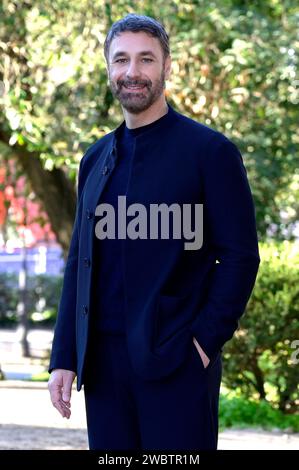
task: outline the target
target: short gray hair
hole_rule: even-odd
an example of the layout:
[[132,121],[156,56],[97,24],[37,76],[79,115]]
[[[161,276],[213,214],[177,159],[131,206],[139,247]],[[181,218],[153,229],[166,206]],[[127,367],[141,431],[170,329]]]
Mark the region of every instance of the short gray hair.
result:
[[114,23],[109,30],[104,43],[104,54],[107,62],[108,62],[109,52],[110,46],[113,39],[117,36],[126,31],[137,32],[144,32],[158,39],[162,48],[164,59],[170,55],[169,41],[169,37],[164,27],[160,22],[153,18],[148,16],[142,15],[132,14],[128,14],[123,18]]

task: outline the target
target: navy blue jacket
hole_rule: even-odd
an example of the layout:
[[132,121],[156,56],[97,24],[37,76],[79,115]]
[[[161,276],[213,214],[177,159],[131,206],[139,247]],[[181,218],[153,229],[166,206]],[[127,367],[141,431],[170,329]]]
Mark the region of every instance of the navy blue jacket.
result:
[[[242,157],[236,146],[222,134],[177,112],[169,104],[167,117],[161,125],[148,130],[137,138],[128,186],[127,205],[140,202],[148,209],[154,203],[203,204],[203,246],[197,250],[184,250],[185,239],[125,239],[122,266],[125,285],[125,306],[127,345],[135,372],[145,379],[159,379],[170,373],[180,365],[194,336],[212,362],[224,345],[232,336],[244,311],[254,285],[260,259],[259,255],[253,202]],[[76,371],[78,391],[84,381],[84,371],[89,329],[91,322],[90,315],[95,211],[100,195],[117,161],[117,135],[124,122],[118,128],[100,139],[88,149],[81,161],[79,172],[77,209],[72,238],[65,270],[63,287],[54,337],[49,370],[60,368]]]

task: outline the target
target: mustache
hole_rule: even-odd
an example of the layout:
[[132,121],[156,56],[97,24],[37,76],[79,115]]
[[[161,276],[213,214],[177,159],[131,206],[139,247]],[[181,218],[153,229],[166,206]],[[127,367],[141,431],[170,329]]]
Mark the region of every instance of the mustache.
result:
[[149,88],[150,88],[152,84],[151,80],[118,80],[117,83],[119,87],[126,86],[143,85]]

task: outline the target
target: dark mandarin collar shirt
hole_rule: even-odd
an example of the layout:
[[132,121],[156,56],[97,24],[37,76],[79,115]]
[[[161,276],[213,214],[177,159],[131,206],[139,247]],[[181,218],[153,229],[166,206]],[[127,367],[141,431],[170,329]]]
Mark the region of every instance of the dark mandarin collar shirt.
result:
[[122,244],[123,240],[117,238],[118,229],[117,224],[117,210],[118,196],[127,194],[127,190],[134,151],[136,137],[153,128],[158,127],[167,119],[167,114],[149,124],[137,128],[129,129],[125,124],[120,131],[117,143],[117,164],[109,178],[97,204],[107,203],[114,207],[116,224],[115,229],[116,239],[107,239],[100,240],[94,235],[93,272],[93,277],[92,284],[93,288],[92,303],[93,319],[97,330],[116,333],[125,333],[125,296],[122,267]]

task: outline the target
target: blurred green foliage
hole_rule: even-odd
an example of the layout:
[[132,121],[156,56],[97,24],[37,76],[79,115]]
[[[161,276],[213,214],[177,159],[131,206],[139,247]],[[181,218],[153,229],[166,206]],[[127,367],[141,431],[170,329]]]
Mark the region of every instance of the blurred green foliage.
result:
[[16,323],[16,316],[17,306],[19,299],[19,293],[17,285],[17,276],[14,274],[4,273],[0,273],[0,325],[4,326]]
[[264,400],[256,400],[245,398],[241,395],[237,396],[230,392],[220,394],[219,419],[220,429],[223,429],[232,427],[241,428],[256,427],[264,429],[281,429],[290,432],[299,432],[299,415],[287,415],[278,410],[274,409],[271,405]]
[[261,263],[255,287],[245,313],[240,322],[240,326],[232,340],[226,343],[224,350],[224,383],[229,389],[240,390],[243,396],[261,398],[267,400],[274,406],[287,413],[293,413],[298,411],[299,396],[298,371],[299,364],[296,358],[293,342],[298,340],[299,322],[299,286],[298,277],[299,255],[299,244],[290,242],[274,243],[261,245]]
[[47,371],[45,371],[38,374],[33,375],[30,380],[36,382],[48,382],[50,375]]
[[102,44],[111,23],[130,12],[152,15],[163,22],[170,34],[173,65],[172,77],[167,88],[167,99],[180,111],[203,123],[223,132],[235,141],[242,151],[255,198],[259,237],[291,238],[294,223],[298,217],[299,207],[298,106],[298,88],[296,84],[296,72],[298,64],[298,3],[294,0],[266,0],[262,2],[241,0],[216,0],[209,2],[202,0],[124,0],[113,2],[101,0],[20,0],[16,1],[4,0],[0,5],[0,78],[2,82],[0,129],[0,155],[6,153],[16,147],[36,153],[32,157],[41,159],[45,169],[63,168],[73,181],[84,149],[122,121],[122,114],[118,104],[114,102],[108,85]]
[[[35,325],[44,326],[53,326],[55,322],[62,285],[62,276],[42,275],[28,276],[26,292],[26,309],[31,327]],[[19,320],[17,312],[17,308],[20,297],[18,283],[18,277],[14,274],[0,273],[0,326],[16,326]]]
[[[237,144],[243,155],[255,201],[259,238],[265,241],[269,236],[279,240],[291,238],[299,211],[298,105],[299,95],[296,76],[298,65],[298,3],[294,0],[210,0],[120,0],[113,2],[102,0],[3,0],[0,5],[0,159],[16,157],[16,151],[27,160],[40,159],[45,171],[63,170],[70,180],[74,192],[78,164],[86,147],[119,124],[123,118],[120,107],[113,99],[108,85],[103,50],[105,36],[111,23],[130,12],[147,14],[161,20],[170,34],[173,68],[172,78],[167,85],[167,99],[178,110],[202,123],[223,132]],[[242,392],[246,398],[262,399],[261,410],[270,410],[264,400],[285,412],[293,413],[298,402],[298,366],[291,362],[292,342],[298,335],[298,256],[293,245],[284,243],[261,247],[262,260],[256,286],[236,336],[225,346],[224,363],[224,382],[231,389]],[[29,310],[33,320],[55,314],[62,280],[33,281],[28,292]],[[65,234],[66,216],[60,217],[61,204],[72,193],[57,174],[50,188],[39,173],[38,197],[45,201],[53,193],[59,204],[47,211],[54,230],[58,230],[53,218],[64,219],[60,230]],[[8,276],[0,275],[0,322],[14,322],[18,293],[13,287],[13,279]],[[255,403],[250,404],[248,417],[243,402],[238,401],[241,420],[258,414]],[[232,414],[237,419],[233,401],[226,398],[223,419],[228,423]],[[69,210],[70,225],[74,214],[72,205]],[[266,418],[279,421],[278,414]]]

